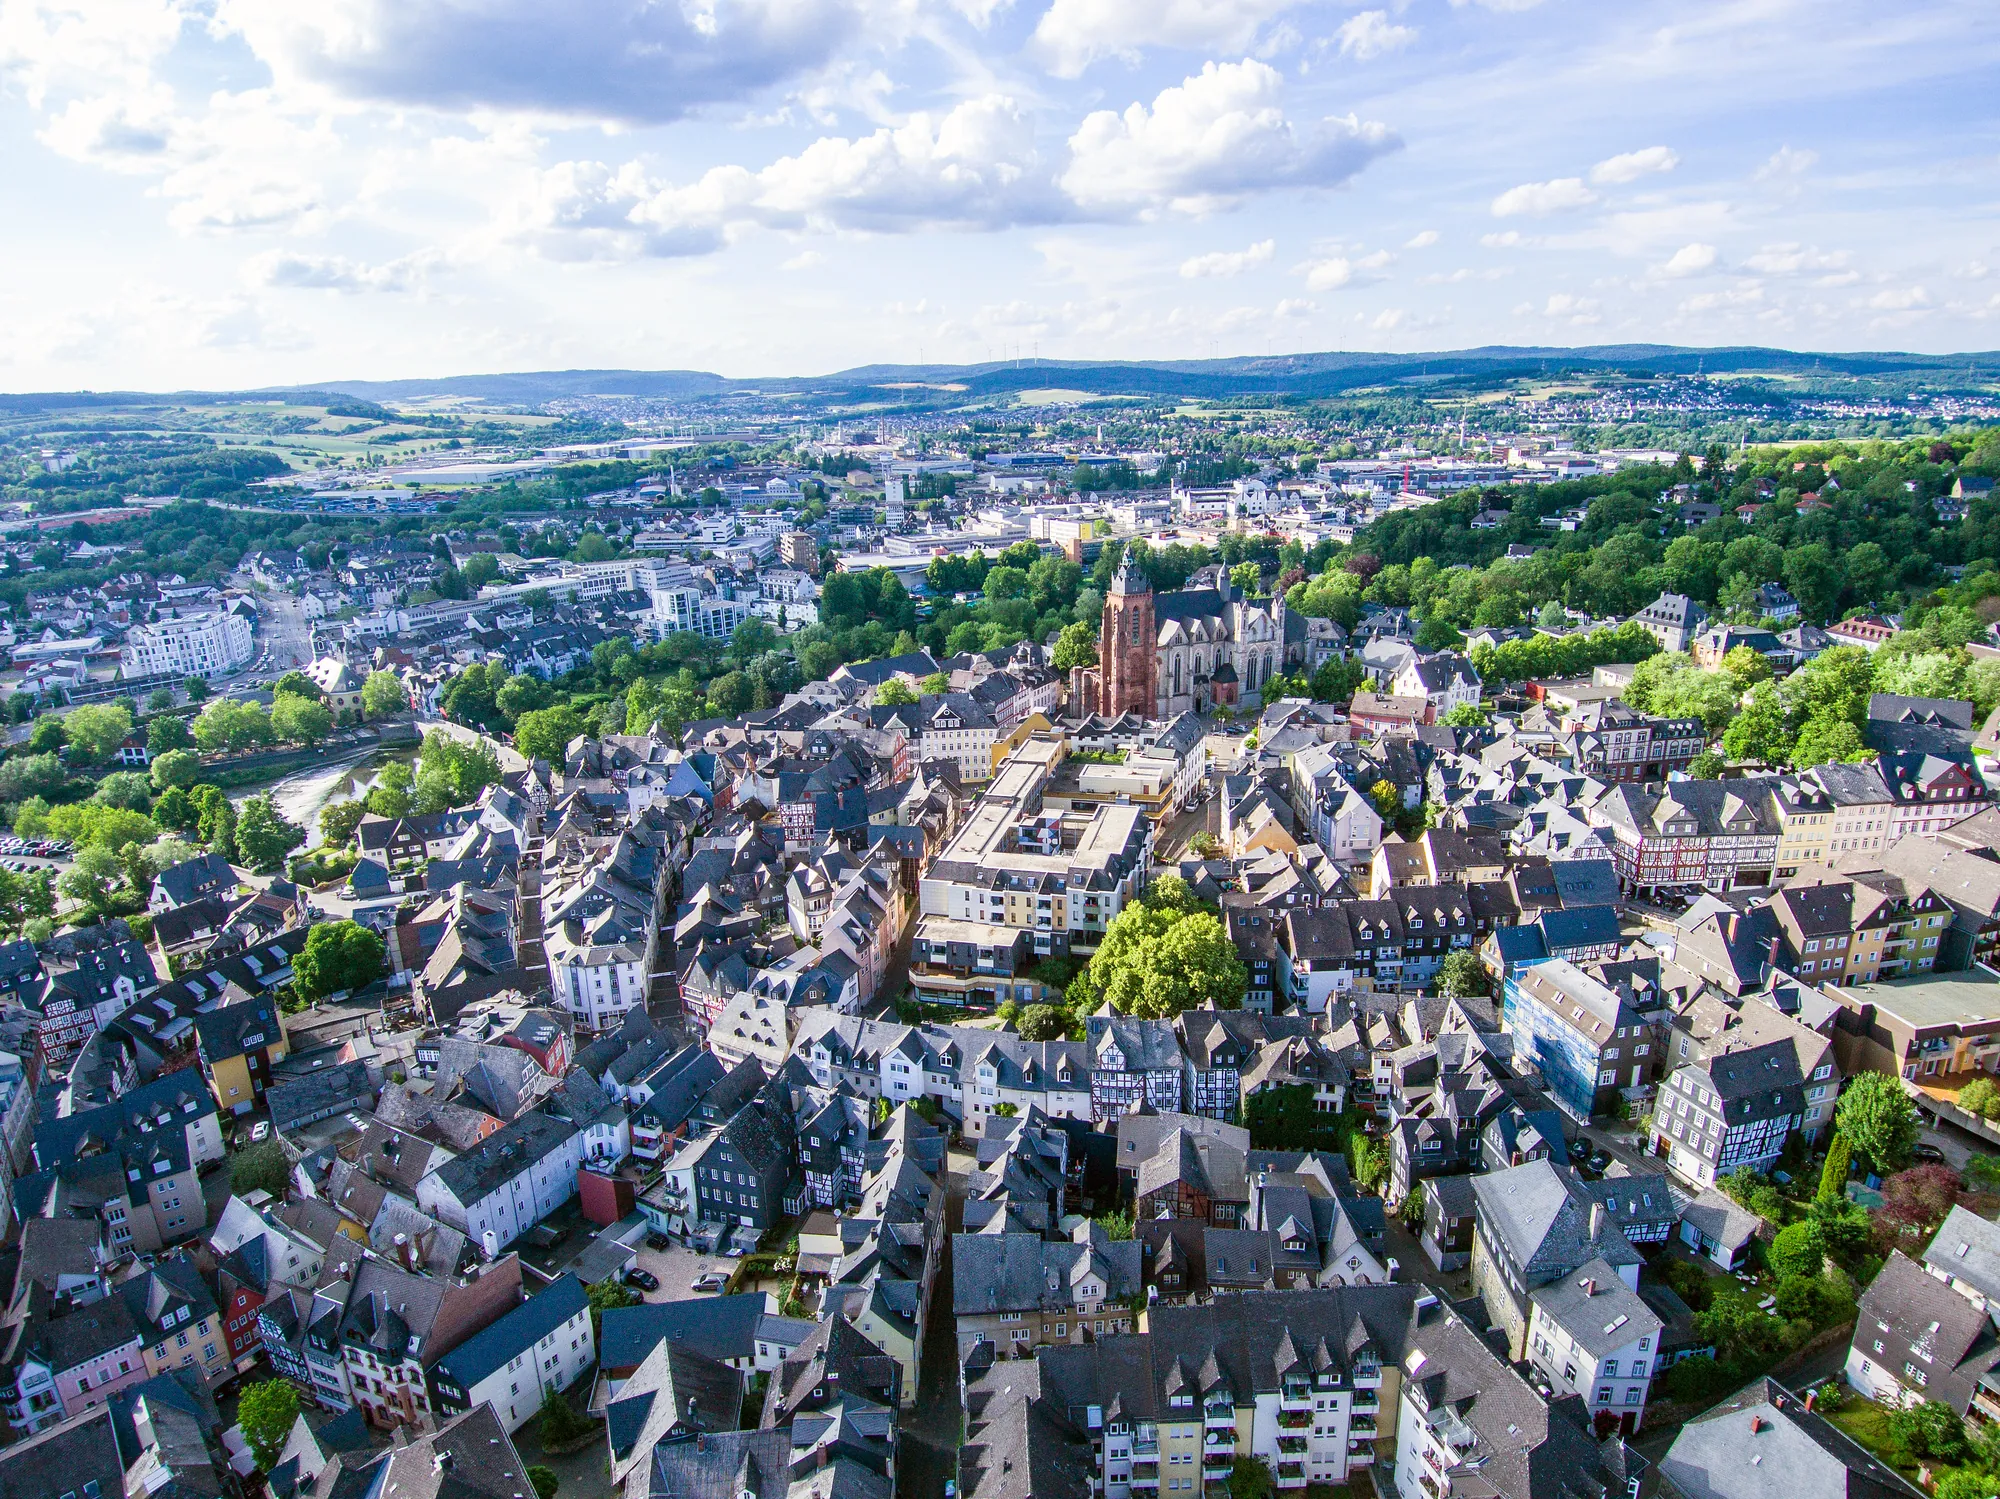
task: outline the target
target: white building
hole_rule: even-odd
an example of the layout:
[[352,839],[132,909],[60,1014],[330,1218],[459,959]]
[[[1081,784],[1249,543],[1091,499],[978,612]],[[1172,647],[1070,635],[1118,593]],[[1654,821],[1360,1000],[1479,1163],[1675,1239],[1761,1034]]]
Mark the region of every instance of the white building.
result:
[[417,1185],[417,1204],[438,1220],[462,1231],[490,1259],[576,1194],[577,1173],[584,1163],[584,1134],[576,1124],[533,1110],[423,1177]]
[[1593,1418],[1605,1413],[1617,1419],[1627,1434],[1636,1429],[1643,1413],[1651,1377],[1658,1367],[1658,1338],[1665,1324],[1605,1260],[1598,1258],[1560,1279],[1531,1291],[1526,1354],[1556,1395],[1575,1394],[1583,1399]]
[[665,866],[655,850],[642,846],[628,829],[608,850],[558,846],[545,861],[545,891],[542,904],[545,954],[553,996],[588,1030],[601,1031],[618,1026],[632,1009],[644,1007],[657,946]]
[[250,623],[234,612],[188,616],[133,627],[120,653],[121,673],[127,677],[162,675],[216,677],[248,664],[255,654]]
[[431,1382],[441,1417],[490,1404],[507,1432],[514,1433],[539,1412],[548,1391],[565,1391],[595,1361],[596,1351],[588,1298],[580,1279],[568,1273],[444,1355],[431,1370]]

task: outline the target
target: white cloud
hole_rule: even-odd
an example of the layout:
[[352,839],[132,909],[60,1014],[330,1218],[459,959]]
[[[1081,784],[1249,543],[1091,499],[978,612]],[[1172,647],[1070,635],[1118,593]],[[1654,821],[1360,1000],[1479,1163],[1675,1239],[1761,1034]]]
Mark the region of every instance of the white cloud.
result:
[[1240,52],[1250,48],[1262,26],[1293,6],[1297,0],[1054,0],[1035,27],[1030,47],[1060,77],[1075,78],[1096,59],[1115,56],[1136,62],[1142,44],[1198,52]]
[[780,269],[786,271],[800,271],[814,268],[824,263],[825,257],[820,251],[808,249],[781,262]]
[[863,20],[851,0],[692,0],[685,4],[622,3],[598,8],[587,20],[545,0],[323,0],[304,6],[289,0],[218,0],[213,27],[240,37],[271,70],[280,86],[320,90],[335,97],[459,113],[492,110],[570,119],[639,122],[671,121],[705,105],[744,100],[821,67]]
[[1384,278],[1375,274],[1395,259],[1387,250],[1379,250],[1368,255],[1351,258],[1337,255],[1309,261],[1297,268],[1304,273],[1308,290],[1327,291],[1344,287],[1374,284]]
[[1371,327],[1378,331],[1390,331],[1402,326],[1407,319],[1408,315],[1405,309],[1396,308],[1383,310],[1373,319]]
[[1582,297],[1567,293],[1557,293],[1549,296],[1542,312],[1545,317],[1563,319],[1575,325],[1587,325],[1600,321],[1598,310],[1601,305],[1597,299]]
[[1415,40],[1417,33],[1414,28],[1392,24],[1385,10],[1371,10],[1361,12],[1350,18],[1339,27],[1334,35],[1340,52],[1364,61],[1408,45]]
[[1739,311],[1759,307],[1766,301],[1763,287],[1755,281],[1745,281],[1725,290],[1698,294],[1681,302],[1676,310],[1684,315],[1716,311]]
[[1282,299],[1275,305],[1274,314],[1280,318],[1296,318],[1310,316],[1318,311],[1318,304],[1307,299]]
[[1274,254],[1275,240],[1267,239],[1256,243],[1241,251],[1211,253],[1188,258],[1180,265],[1180,275],[1187,279],[1232,277],[1249,268],[1269,262]]
[[1438,243],[1440,237],[1437,231],[1427,229],[1418,233],[1405,242],[1404,248],[1413,250],[1427,248]]
[[1744,262],[1746,268],[1765,275],[1795,275],[1819,272],[1839,271],[1845,268],[1848,258],[1845,252],[1823,252],[1815,248],[1794,243],[1767,244]]
[[1540,237],[1524,236],[1517,231],[1510,230],[1483,234],[1480,239],[1481,245],[1488,248],[1514,248],[1540,245]]
[[1867,305],[1872,309],[1884,311],[1908,311],[1926,308],[1930,303],[1930,297],[1926,289],[1920,285],[1906,288],[1887,288],[1869,299]]
[[1588,205],[1597,201],[1597,196],[1586,187],[1581,178],[1572,177],[1543,182],[1530,182],[1510,189],[1494,199],[1491,208],[1493,215],[1502,217],[1526,214],[1539,216]]
[[1259,192],[1285,187],[1331,187],[1353,176],[1377,156],[1400,148],[1401,141],[1386,126],[1349,116],[1329,118],[1306,130],[1295,129],[1280,105],[1281,76],[1267,65],[1247,58],[1239,64],[1206,63],[1201,73],[1160,92],[1150,107],[1135,102],[1121,114],[1106,110],[1088,115],[1070,139],[1071,161],[1058,183],[1087,214],[1151,216],[1165,209],[1194,215],[1218,211]]
[[1696,275],[1713,269],[1717,263],[1718,253],[1714,245],[1695,242],[1683,246],[1673,254],[1661,269],[1663,274],[1672,277]]
[[1758,180],[1769,180],[1801,176],[1817,162],[1818,155],[1815,151],[1795,149],[1785,144],[1759,168],[1755,175]]
[[353,261],[345,257],[309,254],[286,251],[271,251],[252,259],[244,268],[251,284],[279,288],[314,289],[348,292],[404,292],[419,286],[438,258],[432,255],[415,255],[376,265]]
[[1419,278],[1419,284],[1433,285],[1442,284],[1455,284],[1476,281],[1489,281],[1501,279],[1514,273],[1508,268],[1497,267],[1484,269],[1460,268],[1449,273],[1433,273]]
[[1615,155],[1597,163],[1591,170],[1590,181],[1598,185],[1627,184],[1649,175],[1673,170],[1680,163],[1677,153],[1665,146],[1654,146],[1631,152]]

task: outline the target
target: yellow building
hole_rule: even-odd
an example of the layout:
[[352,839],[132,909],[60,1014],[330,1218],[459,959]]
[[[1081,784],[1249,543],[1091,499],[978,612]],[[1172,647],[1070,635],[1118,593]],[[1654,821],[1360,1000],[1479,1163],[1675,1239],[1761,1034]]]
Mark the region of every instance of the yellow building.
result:
[[256,996],[195,1017],[198,1052],[214,1098],[220,1110],[243,1115],[258,1105],[271,1082],[270,1065],[288,1054],[287,1039],[273,999]]

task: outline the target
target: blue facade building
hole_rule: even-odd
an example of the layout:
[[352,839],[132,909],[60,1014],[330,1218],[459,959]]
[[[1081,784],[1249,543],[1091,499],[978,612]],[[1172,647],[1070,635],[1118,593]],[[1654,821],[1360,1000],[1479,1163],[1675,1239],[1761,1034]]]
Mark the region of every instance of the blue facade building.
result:
[[1552,1098],[1562,1110],[1580,1121],[1607,1110],[1618,1092],[1645,1087],[1655,1073],[1658,1048],[1644,1019],[1630,1003],[1565,959],[1553,958],[1515,968],[1503,986],[1502,1023],[1516,1037],[1517,1053],[1537,1068]]

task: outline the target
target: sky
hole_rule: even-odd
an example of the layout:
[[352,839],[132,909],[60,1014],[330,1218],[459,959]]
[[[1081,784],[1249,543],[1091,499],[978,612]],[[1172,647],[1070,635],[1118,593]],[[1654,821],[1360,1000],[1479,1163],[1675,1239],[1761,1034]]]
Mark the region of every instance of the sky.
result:
[[824,373],[866,363],[1214,356],[1636,342],[1949,352],[2000,348],[2000,35],[1987,0],[1349,0],[0,0],[0,390],[198,388],[559,368],[703,369],[734,376]]

